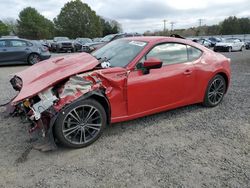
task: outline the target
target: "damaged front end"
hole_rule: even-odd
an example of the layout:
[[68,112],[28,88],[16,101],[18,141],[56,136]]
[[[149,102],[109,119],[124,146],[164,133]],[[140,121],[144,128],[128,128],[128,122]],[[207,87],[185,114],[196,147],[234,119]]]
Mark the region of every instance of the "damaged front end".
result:
[[[43,151],[47,151],[54,150],[56,147],[55,141],[53,135],[53,126],[55,122],[60,111],[68,105],[85,94],[95,90],[104,90],[101,85],[101,81],[95,76],[88,73],[74,75],[55,84],[27,98],[17,101],[14,99],[10,105],[14,108],[10,113],[14,115],[19,115],[23,116],[30,122],[30,126],[29,133],[35,133],[32,140],[37,140],[34,144],[34,148]],[[27,89],[23,86],[22,79],[15,75],[10,81],[14,89],[19,92],[23,89]]]

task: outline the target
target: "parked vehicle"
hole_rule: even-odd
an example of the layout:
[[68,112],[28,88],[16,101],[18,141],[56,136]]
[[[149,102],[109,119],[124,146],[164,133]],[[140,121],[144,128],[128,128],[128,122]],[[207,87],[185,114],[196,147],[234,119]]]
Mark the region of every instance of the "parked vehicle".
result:
[[250,41],[245,41],[245,49],[249,50],[250,48]]
[[62,51],[64,52],[68,52],[69,51],[74,52],[74,45],[72,41],[67,37],[54,37],[53,42],[52,44],[51,42],[51,49],[53,52],[57,52],[58,53]]
[[99,42],[102,38],[93,38],[92,41],[95,42]]
[[211,47],[213,47],[217,44],[215,43],[218,43],[222,41],[222,38],[214,37],[209,37],[208,40],[211,41]]
[[212,42],[210,40],[202,38],[198,39],[194,39],[193,41],[198,43],[208,48],[213,46]]
[[170,37],[135,37],[116,40],[97,50],[93,54],[82,53],[69,56],[53,58],[41,64],[37,64],[21,72],[17,73],[11,81],[13,88],[20,92],[11,103],[21,111],[26,112],[28,117],[33,121],[33,129],[41,127],[45,135],[50,134],[50,138],[56,137],[59,142],[69,147],[78,148],[90,145],[100,137],[105,127],[112,123],[130,120],[167,110],[196,103],[201,103],[205,106],[214,107],[221,102],[229,86],[231,73],[230,68],[230,60],[222,55],[211,51],[203,46],[188,40]]
[[75,51],[82,51],[82,46],[86,44],[87,43],[89,43],[94,42],[89,38],[76,38],[74,42],[74,45]]
[[120,33],[116,34],[112,34],[108,35],[103,38],[98,42],[87,43],[84,45],[83,46],[82,51],[85,52],[89,53],[94,51],[95,50],[100,48],[110,42],[118,39],[128,37],[141,36],[140,34],[136,33]]
[[0,38],[0,65],[17,64],[22,64],[26,63],[30,64],[34,64],[42,60],[48,59],[51,56],[49,52],[47,47],[43,46],[40,42],[25,40],[26,39],[10,38]]
[[242,51],[245,46],[245,44],[241,39],[233,38],[229,38],[222,41],[223,42],[216,43],[216,45],[214,47],[214,51],[225,51],[229,52],[234,51]]

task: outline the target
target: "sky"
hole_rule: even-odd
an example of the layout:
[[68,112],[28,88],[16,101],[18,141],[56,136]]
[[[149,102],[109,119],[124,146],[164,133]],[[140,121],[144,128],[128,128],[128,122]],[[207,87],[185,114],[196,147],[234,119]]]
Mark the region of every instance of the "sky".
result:
[[[152,31],[163,30],[163,20],[167,20],[166,25],[167,30],[171,28],[171,22],[173,22],[176,29],[193,27],[199,25],[198,19],[202,19],[202,25],[210,25],[218,23],[229,16],[246,17],[250,17],[250,0],[104,0],[81,0],[89,5],[99,15],[110,19],[114,19],[121,23],[124,32],[137,32],[142,33],[148,30]],[[34,7],[44,16],[51,20],[59,14],[61,9],[65,3],[70,0],[0,0],[0,20],[8,18],[18,18],[19,11],[28,6]]]

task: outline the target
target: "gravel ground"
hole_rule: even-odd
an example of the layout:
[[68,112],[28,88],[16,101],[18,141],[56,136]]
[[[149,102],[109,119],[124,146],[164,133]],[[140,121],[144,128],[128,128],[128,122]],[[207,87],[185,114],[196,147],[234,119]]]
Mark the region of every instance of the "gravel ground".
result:
[[[250,187],[250,51],[227,53],[224,54],[232,59],[232,83],[227,95],[219,106],[214,108],[205,108],[199,105],[193,105],[123,123],[119,123],[107,128],[102,137],[92,145],[86,148],[75,150],[60,148],[56,151],[47,153],[32,150],[28,142],[27,126],[18,118],[5,117],[3,113],[4,109],[0,107],[0,187],[103,187],[231,187]],[[24,66],[0,67],[0,74],[1,94],[0,103],[5,102],[15,94],[8,83],[11,74],[25,68]]]

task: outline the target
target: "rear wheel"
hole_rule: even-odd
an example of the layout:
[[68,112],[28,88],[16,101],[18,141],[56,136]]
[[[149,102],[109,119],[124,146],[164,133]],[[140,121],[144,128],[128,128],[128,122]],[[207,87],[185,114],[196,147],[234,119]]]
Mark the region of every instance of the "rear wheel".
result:
[[207,88],[203,103],[204,106],[211,107],[217,106],[222,100],[225,94],[226,90],[226,83],[224,78],[220,75],[216,75],[209,83]]
[[55,130],[55,135],[58,140],[64,145],[68,147],[74,148],[78,148],[85,147],[91,144],[97,140],[101,135],[106,125],[107,121],[106,113],[102,105],[95,100],[87,99],[88,100],[79,101],[75,102],[66,109],[61,112],[56,122],[54,132]]
[[39,62],[40,60],[40,56],[37,54],[30,54],[28,58],[28,63],[32,65],[33,65]]

